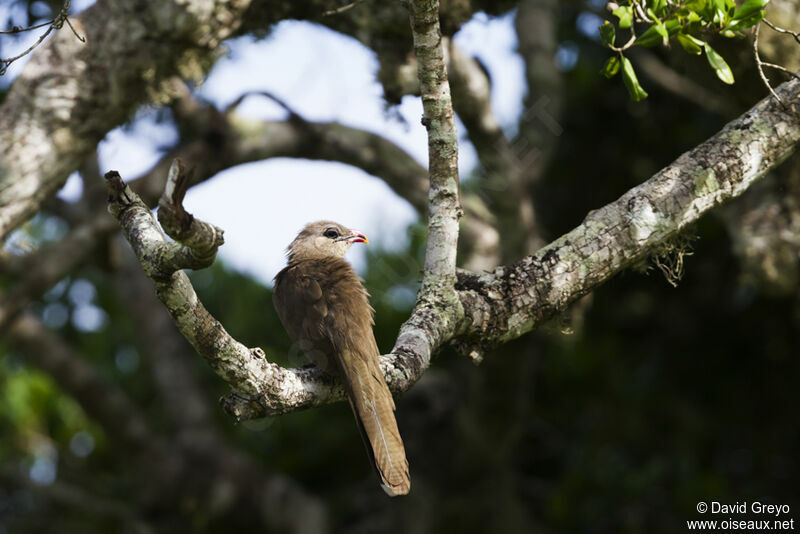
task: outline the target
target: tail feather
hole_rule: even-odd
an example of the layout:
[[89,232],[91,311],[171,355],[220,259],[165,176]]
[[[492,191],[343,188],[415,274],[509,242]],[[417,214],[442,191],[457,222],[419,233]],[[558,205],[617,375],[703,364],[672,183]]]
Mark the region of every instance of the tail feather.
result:
[[394,414],[395,404],[376,359],[347,353],[340,361],[340,366],[347,389],[350,403],[363,439],[373,465],[381,479],[383,489],[389,496],[404,495],[410,491],[410,480],[408,464]]

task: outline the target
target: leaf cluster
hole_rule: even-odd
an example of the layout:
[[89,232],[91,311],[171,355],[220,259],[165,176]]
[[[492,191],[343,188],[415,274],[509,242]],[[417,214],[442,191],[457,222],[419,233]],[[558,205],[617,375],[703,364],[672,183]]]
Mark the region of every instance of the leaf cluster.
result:
[[[744,31],[760,23],[765,18],[765,8],[770,0],[748,0],[737,8],[733,0],[693,0],[685,2],[634,0],[617,3],[609,3],[609,7],[617,21],[616,25],[606,20],[599,28],[602,44],[617,53],[606,61],[601,71],[605,77],[611,78],[621,71],[624,83],[632,99],[637,102],[647,98],[648,94],[641,85],[631,62],[625,55],[625,51],[634,46],[649,47],[661,46],[668,47],[672,41],[677,41],[684,51],[692,55],[705,55],[709,65],[721,81],[727,84],[734,84],[734,76],[729,66],[722,56],[709,45],[710,37],[718,35],[728,38],[745,38]],[[630,31],[630,39],[620,47],[616,45],[617,29]]]

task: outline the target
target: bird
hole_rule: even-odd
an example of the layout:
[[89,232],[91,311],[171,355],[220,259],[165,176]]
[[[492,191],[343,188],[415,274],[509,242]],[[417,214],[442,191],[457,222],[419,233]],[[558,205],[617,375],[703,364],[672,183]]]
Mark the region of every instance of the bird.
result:
[[274,278],[273,302],[281,322],[290,337],[313,363],[342,381],[370,460],[380,479],[382,488],[390,496],[405,495],[411,490],[408,462],[395,417],[395,404],[379,365],[379,352],[373,332],[374,312],[368,301],[369,294],[351,266],[343,257],[353,243],[369,243],[364,234],[331,221],[318,221],[306,225],[289,245],[287,265]]

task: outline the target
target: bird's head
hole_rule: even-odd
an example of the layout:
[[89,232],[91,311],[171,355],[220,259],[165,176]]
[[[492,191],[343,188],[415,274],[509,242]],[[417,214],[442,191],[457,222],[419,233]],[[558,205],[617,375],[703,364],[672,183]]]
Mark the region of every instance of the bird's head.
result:
[[344,256],[351,244],[360,242],[368,243],[367,236],[357,231],[349,229],[337,223],[329,221],[319,221],[306,225],[288,247],[288,254],[290,262],[308,259],[319,259],[333,256],[338,257]]

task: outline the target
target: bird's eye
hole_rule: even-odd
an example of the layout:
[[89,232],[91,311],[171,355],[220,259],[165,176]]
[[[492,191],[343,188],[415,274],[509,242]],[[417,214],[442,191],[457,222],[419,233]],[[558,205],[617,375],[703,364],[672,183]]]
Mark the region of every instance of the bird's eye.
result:
[[327,228],[323,234],[323,236],[333,239],[337,239],[340,235],[338,231],[336,229],[332,228]]

